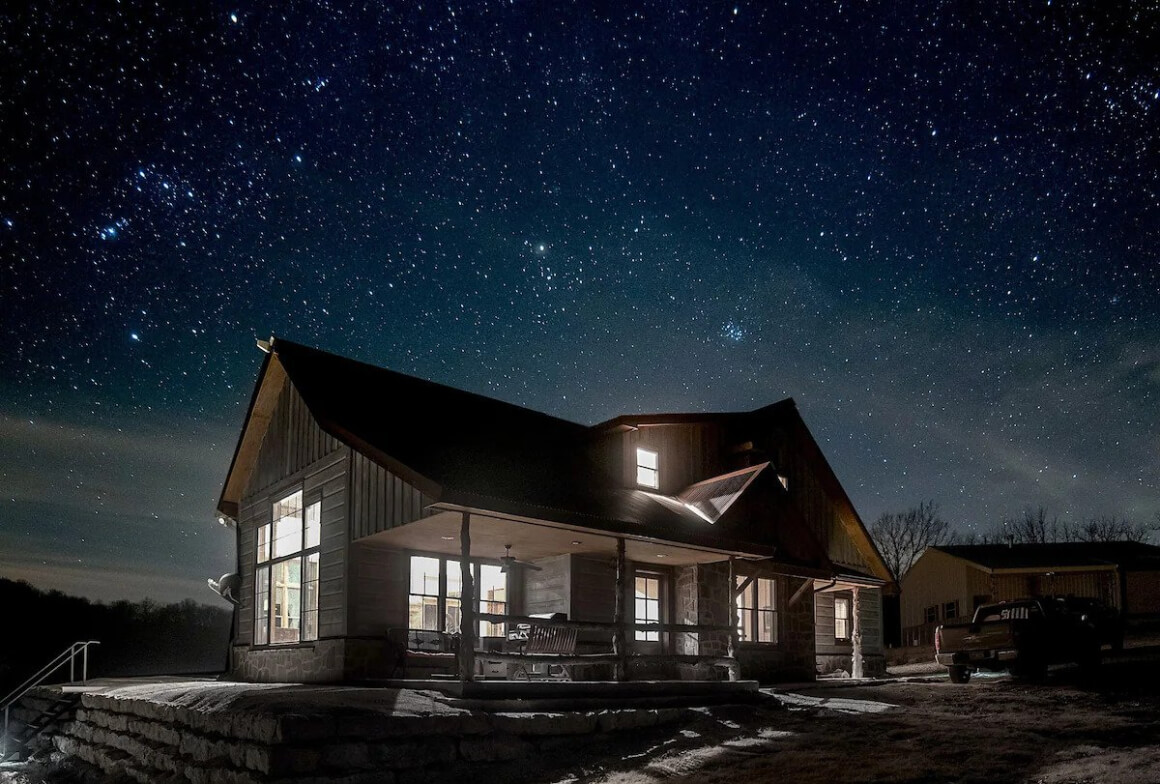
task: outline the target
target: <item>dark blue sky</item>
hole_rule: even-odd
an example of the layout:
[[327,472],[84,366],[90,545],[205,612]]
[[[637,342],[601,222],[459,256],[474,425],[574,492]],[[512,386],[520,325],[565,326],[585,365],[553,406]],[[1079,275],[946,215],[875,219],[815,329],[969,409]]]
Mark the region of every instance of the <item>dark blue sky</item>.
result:
[[751,409],[792,395],[865,520],[933,498],[956,528],[986,528],[1031,506],[1072,521],[1103,514],[1150,522],[1160,511],[1160,62],[1160,11],[1124,2],[785,4],[460,3],[379,5],[295,2],[264,6],[25,2],[0,14],[6,84],[0,95],[0,328],[0,574],[99,597],[211,598],[202,579],[231,569],[234,539],[212,514],[260,360],[253,338],[275,334],[586,423],[629,412]]

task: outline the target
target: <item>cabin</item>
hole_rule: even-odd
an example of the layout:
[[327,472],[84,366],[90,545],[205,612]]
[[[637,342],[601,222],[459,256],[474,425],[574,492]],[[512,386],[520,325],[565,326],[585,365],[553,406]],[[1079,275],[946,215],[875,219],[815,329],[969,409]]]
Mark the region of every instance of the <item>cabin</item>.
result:
[[1085,542],[963,545],[928,547],[902,579],[900,601],[903,645],[933,645],[933,630],[943,622],[972,617],[975,609],[982,604],[1026,597],[1071,596],[1097,599],[1118,609],[1127,621],[1160,618],[1160,547],[1140,542]]
[[229,668],[234,679],[263,682],[374,682],[402,678],[630,680],[810,680],[820,671],[872,675],[884,671],[881,598],[892,577],[791,399],[745,413],[623,415],[591,427],[273,337],[258,344],[266,352],[218,505],[220,517],[237,535],[236,605]]

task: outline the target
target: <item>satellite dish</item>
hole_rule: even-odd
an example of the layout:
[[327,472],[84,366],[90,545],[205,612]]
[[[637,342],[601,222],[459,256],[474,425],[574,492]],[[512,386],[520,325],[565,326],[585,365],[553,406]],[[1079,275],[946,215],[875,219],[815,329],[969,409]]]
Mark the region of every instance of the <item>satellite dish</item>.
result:
[[532,570],[539,571],[543,568],[531,562],[518,560],[510,554],[511,544],[505,545],[505,555],[500,558],[501,564],[501,573],[506,573],[512,565],[519,565]]
[[217,580],[211,578],[207,579],[207,583],[210,588],[217,593],[224,599],[234,605],[240,605],[240,600],[238,596],[241,586],[241,576],[236,573],[228,573],[223,575]]

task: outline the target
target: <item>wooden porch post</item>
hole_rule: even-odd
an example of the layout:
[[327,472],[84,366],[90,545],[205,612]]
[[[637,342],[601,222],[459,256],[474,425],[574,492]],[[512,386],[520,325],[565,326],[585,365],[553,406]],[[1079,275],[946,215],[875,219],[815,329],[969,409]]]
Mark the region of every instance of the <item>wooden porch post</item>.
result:
[[729,604],[728,615],[730,629],[727,642],[727,655],[732,661],[728,668],[728,676],[730,681],[737,681],[739,677],[739,667],[735,657],[738,646],[738,628],[737,601],[734,589],[736,585],[736,566],[734,557],[730,556],[728,563],[728,573],[729,587],[727,594]]
[[461,682],[474,680],[475,670],[474,654],[476,639],[476,614],[472,567],[470,561],[470,513],[464,510],[461,521],[461,556],[460,560],[461,580],[461,612],[459,654],[459,678]]
[[851,677],[859,679],[863,677],[861,614],[860,600],[860,589],[855,585],[852,589],[851,611],[852,635],[852,666]]
[[614,612],[613,652],[616,657],[614,677],[618,681],[623,681],[627,679],[628,672],[627,661],[627,650],[625,628],[625,609],[626,575],[625,541],[623,537],[618,537],[616,555],[616,574]]

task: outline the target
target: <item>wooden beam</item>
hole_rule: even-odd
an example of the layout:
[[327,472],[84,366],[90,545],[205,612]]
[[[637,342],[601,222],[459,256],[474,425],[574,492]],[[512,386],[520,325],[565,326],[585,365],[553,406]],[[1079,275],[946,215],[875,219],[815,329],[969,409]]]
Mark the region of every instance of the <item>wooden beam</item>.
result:
[[745,578],[741,584],[733,589],[733,595],[734,599],[741,595],[752,583],[756,577],[755,575],[750,575]]
[[471,547],[470,538],[470,513],[465,510],[462,514],[460,535],[461,545],[461,555],[460,559],[461,581],[460,607],[461,612],[458,666],[460,682],[474,681],[475,671],[474,655],[476,644],[476,613],[472,566],[470,560]]
[[615,588],[613,644],[613,652],[617,657],[615,667],[615,680],[620,681],[626,680],[628,676],[627,646],[625,636],[625,622],[626,568],[625,541],[624,537],[617,537],[615,574]]
[[736,661],[736,652],[738,644],[738,636],[737,627],[738,623],[737,604],[731,588],[736,584],[736,563],[735,558],[731,556],[728,561],[728,578],[731,589],[728,595],[730,596],[728,617],[730,621],[730,627],[727,640],[727,658],[732,661],[728,676],[730,681],[737,681],[739,677],[739,668]]
[[791,597],[788,603],[788,607],[793,607],[800,601],[802,597],[809,593],[814,581],[807,578],[798,589]]
[[863,660],[861,618],[861,603],[859,587],[855,586],[852,589],[851,613],[852,631],[852,667],[851,676],[859,679],[863,677]]

